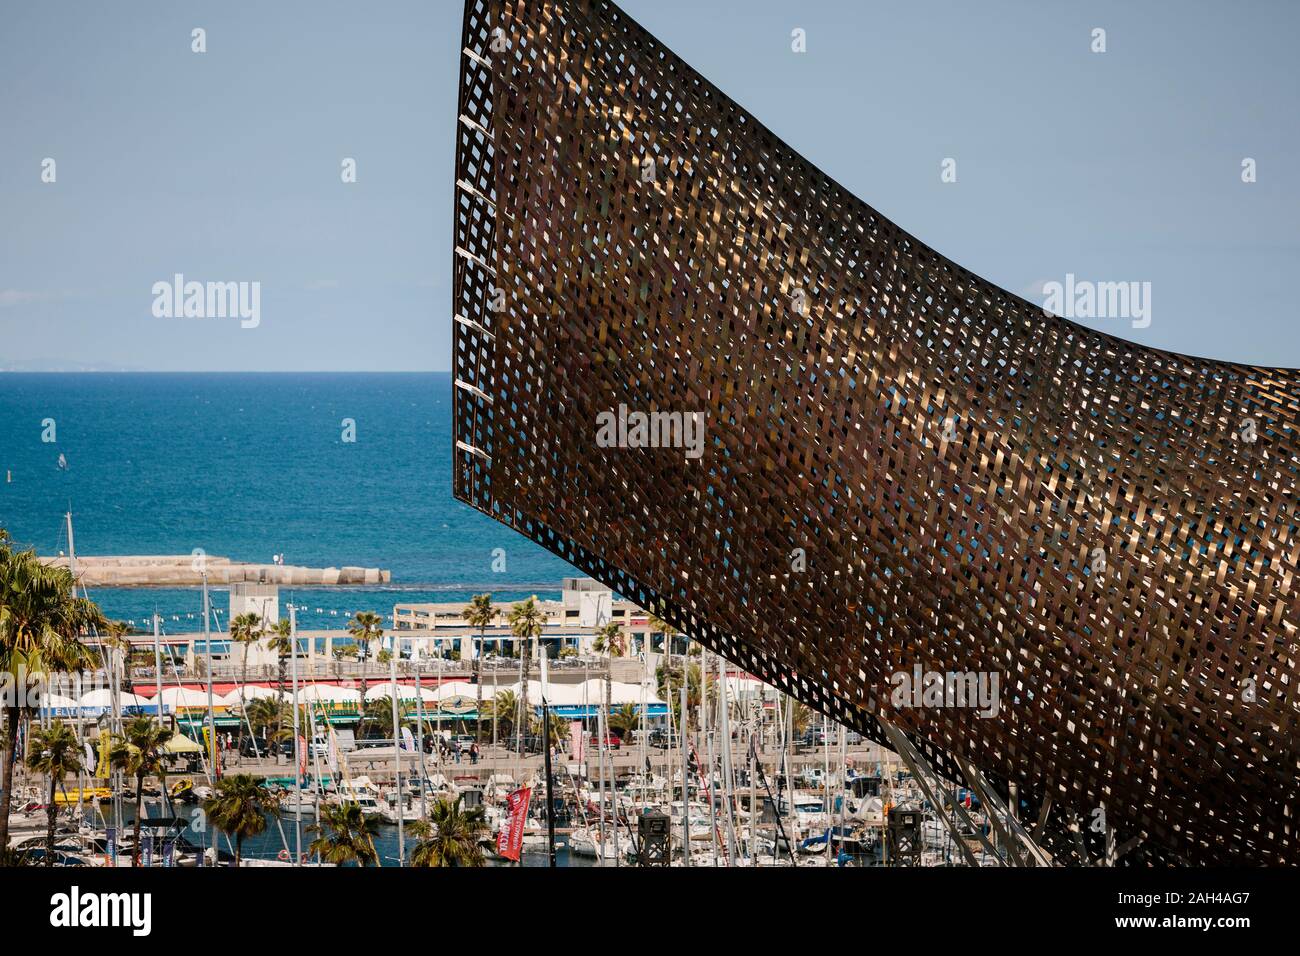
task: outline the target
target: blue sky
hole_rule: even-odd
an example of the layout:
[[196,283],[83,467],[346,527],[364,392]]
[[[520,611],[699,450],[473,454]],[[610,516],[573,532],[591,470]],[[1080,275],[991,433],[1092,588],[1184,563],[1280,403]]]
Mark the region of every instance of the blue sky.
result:
[[[0,367],[95,366],[168,370],[440,370],[450,367],[449,291],[453,140],[461,16],[460,1],[50,3],[10,5],[0,38]],[[1291,167],[1300,150],[1295,107],[1300,6],[1279,2],[1038,3],[814,0],[624,0],[623,7],[712,81],[851,191],[946,255],[1008,289],[1036,298],[1042,282],[1065,277],[1152,283],[1152,323],[1142,330],[1116,319],[1084,322],[1145,344],[1244,362],[1300,366],[1295,310],[1300,185]],[[262,323],[168,320],[151,315],[151,285],[178,272],[197,279],[261,281]],[[946,156],[957,159],[958,182],[941,184],[938,167]],[[342,158],[356,158],[358,182],[340,183]],[[1242,158],[1258,161],[1258,183],[1241,183]],[[808,53],[791,53],[790,30],[806,30]],[[1106,29],[1107,53],[1089,51],[1093,27]],[[207,30],[207,53],[190,52],[194,27]],[[57,182],[41,183],[41,162],[56,159]]]

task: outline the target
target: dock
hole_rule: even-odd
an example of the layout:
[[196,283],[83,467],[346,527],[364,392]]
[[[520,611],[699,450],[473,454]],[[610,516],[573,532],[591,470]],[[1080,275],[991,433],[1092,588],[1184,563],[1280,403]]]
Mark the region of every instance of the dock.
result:
[[[156,587],[197,586],[202,584],[205,570],[208,583],[214,585],[252,583],[291,586],[333,586],[385,584],[391,582],[391,571],[384,569],[352,566],[316,568],[284,564],[239,562],[223,556],[185,554],[180,555],[76,556],[76,572],[81,585],[91,587]],[[69,558],[62,556],[41,558],[46,565],[68,568]]]

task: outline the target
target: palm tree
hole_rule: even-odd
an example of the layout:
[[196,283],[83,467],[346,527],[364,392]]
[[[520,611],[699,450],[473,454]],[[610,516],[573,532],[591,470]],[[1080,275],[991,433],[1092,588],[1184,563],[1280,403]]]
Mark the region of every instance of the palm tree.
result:
[[[67,568],[45,566],[32,550],[13,552],[7,533],[0,529],[0,679],[14,689],[27,688],[30,677],[51,672],[82,670],[91,664],[90,653],[80,638],[87,630],[105,628],[108,622],[95,603],[75,597],[74,578]],[[5,729],[3,757],[0,761],[0,848],[7,848],[9,840],[9,813],[20,726],[33,705],[26,693],[10,693],[4,701]]]
[[260,697],[249,702],[244,710],[245,717],[255,736],[265,738],[269,741],[283,739],[284,735],[282,729],[287,716],[291,721],[291,704],[280,697]]
[[[396,740],[396,736],[400,734],[400,729],[394,735],[393,718],[393,699],[389,694],[364,704],[365,718],[378,726],[372,730],[377,730],[381,738]],[[399,722],[401,717],[399,712]]]
[[56,790],[61,787],[67,774],[79,772],[82,766],[80,746],[74,731],[57,719],[47,728],[37,728],[31,733],[27,761],[28,770],[49,775],[49,793],[47,805],[47,834],[45,866],[53,866],[54,841],[57,813],[57,806],[55,800]]
[[662,648],[666,657],[671,658],[671,637],[677,633],[677,629],[673,625],[651,613],[646,616],[649,630],[660,635]]
[[[703,679],[700,664],[688,661],[685,665],[685,680],[687,691],[687,720],[690,727],[696,726],[700,703],[706,703],[710,706],[717,700],[718,686],[716,682],[707,682]],[[666,664],[656,668],[656,679],[659,698],[668,701],[675,724],[680,721],[680,690],[683,679],[683,664]]]
[[473,596],[470,604],[463,609],[462,616],[469,626],[478,628],[479,632],[478,646],[472,662],[473,679],[476,686],[476,712],[480,715],[476,725],[476,741],[481,744],[482,708],[482,695],[481,662],[486,627],[492,624],[498,611],[493,607],[490,593]]
[[[366,668],[368,663],[370,642],[383,636],[382,619],[379,615],[372,612],[357,612],[348,624],[348,631],[357,642],[361,664],[361,676],[360,685],[361,699],[364,703],[368,687],[366,673]],[[358,732],[362,729],[359,723]]]
[[266,828],[268,814],[279,814],[279,804],[271,793],[263,787],[262,782],[248,774],[234,774],[217,782],[215,794],[203,801],[203,809],[209,821],[220,830],[235,838],[235,867],[239,868],[242,856],[242,844],[246,838],[260,835]]
[[99,636],[99,645],[120,652],[123,669],[125,673],[133,646],[127,636],[133,630],[128,622],[119,620],[109,620]]
[[520,643],[521,661],[521,702],[523,717],[519,724],[520,728],[528,726],[530,713],[528,695],[529,668],[531,653],[531,642],[536,641],[542,633],[545,625],[545,616],[537,605],[535,597],[531,597],[525,601],[514,605],[508,617],[512,633]]
[[625,740],[629,739],[632,732],[639,724],[639,716],[637,706],[627,702],[616,712],[610,715],[609,720],[610,729],[619,732],[619,736]]
[[[255,613],[249,612],[235,616],[229,623],[231,640],[243,647],[240,687],[240,698],[241,710],[245,705],[245,689],[247,682],[248,653],[251,645],[262,639],[264,631],[262,618]],[[244,725],[241,721],[238,739],[242,742],[244,731]]]
[[280,694],[284,695],[286,662],[293,650],[291,641],[290,622],[286,619],[279,619],[268,629],[267,648],[272,652],[277,654],[278,665],[277,680],[277,688]]
[[612,621],[598,628],[592,648],[598,653],[604,653],[607,658],[607,669],[605,683],[605,714],[607,720],[612,710],[612,658],[623,657],[626,650],[626,639],[620,624]]
[[[285,696],[286,670],[286,665],[288,658],[294,651],[292,644],[290,622],[286,619],[281,619],[271,626],[267,643],[268,650],[277,654],[277,700],[283,702]],[[283,727],[282,722],[277,718],[275,733],[276,739],[280,739]]]
[[499,692],[486,705],[495,725],[500,723],[502,736],[507,738],[511,736],[517,724],[517,717],[519,704],[517,696],[513,691],[505,690]]
[[115,738],[110,750],[110,765],[135,778],[136,786],[134,832],[133,865],[138,868],[140,856],[140,837],[144,780],[149,776],[156,777],[162,790],[166,791],[165,745],[174,735],[170,729],[157,726],[150,717],[138,716],[126,723],[123,734]]
[[[558,746],[559,742],[570,733],[569,723],[566,719],[552,712],[550,716],[550,725],[546,734],[546,746]],[[532,719],[530,727],[531,732],[541,736],[544,732],[541,714]]]
[[484,867],[484,858],[480,843],[489,833],[484,807],[480,806],[466,810],[462,809],[462,798],[458,796],[454,801],[444,797],[439,798],[431,810],[432,824],[421,820],[409,828],[419,842],[412,852],[410,862],[412,867]]
[[321,834],[309,845],[309,851],[326,862],[341,865],[351,862],[361,867],[378,863],[378,856],[373,843],[373,836],[377,829],[377,822],[366,819],[358,803],[350,802],[340,804],[321,804],[318,824],[308,827],[308,831]]

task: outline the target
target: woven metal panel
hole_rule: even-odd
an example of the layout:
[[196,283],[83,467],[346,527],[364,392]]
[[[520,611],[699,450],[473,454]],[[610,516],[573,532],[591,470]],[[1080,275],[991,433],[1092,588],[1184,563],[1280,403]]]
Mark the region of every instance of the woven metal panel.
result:
[[[1068,857],[1067,824],[1078,819],[1091,846],[1100,809],[1115,841],[1139,846],[1132,859],[1200,863],[1297,863],[1299,606],[1291,590],[1297,562],[1297,373],[1183,357],[1134,345],[1056,318],[949,262],[831,181],[620,11],[600,0],[467,0],[459,105],[454,269],[455,495],[536,541],[738,664],[840,721],[881,739],[873,714],[886,714],[947,775],[960,754],[1034,804],[1052,798],[1044,839]],[[705,436],[698,458],[679,447],[606,447],[597,426],[617,409],[700,414]],[[963,706],[905,706],[892,697],[897,679],[915,670],[999,676],[999,708],[989,717]]]

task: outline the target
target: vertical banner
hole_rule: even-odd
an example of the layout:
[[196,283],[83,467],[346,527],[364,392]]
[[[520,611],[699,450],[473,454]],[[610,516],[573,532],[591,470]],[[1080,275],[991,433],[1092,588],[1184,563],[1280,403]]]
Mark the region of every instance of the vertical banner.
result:
[[507,795],[507,820],[498,833],[498,855],[519,863],[522,847],[523,832],[531,797],[531,787],[524,787]]
[[96,778],[108,779],[110,775],[110,755],[112,742],[110,732],[106,729],[101,729],[99,736],[99,750],[97,767],[94,774]]
[[164,841],[162,849],[162,864],[164,868],[170,868],[174,867],[174,855],[176,843],[176,839],[172,837]]
[[112,866],[116,866],[117,847],[117,829],[114,827],[107,827],[105,843],[106,847],[107,865]]
[[415,751],[415,743],[414,736],[409,726],[402,726],[401,731],[401,749],[407,751]]
[[572,757],[573,761],[579,764],[583,763],[585,757],[584,746],[585,736],[581,721],[572,721],[570,726],[571,748]]
[[299,735],[297,739],[299,760],[298,773],[300,778],[307,776],[308,756],[308,748],[305,736]]
[[219,736],[215,748],[212,746],[213,736],[213,731],[211,727],[205,724],[202,733],[206,755],[213,755],[215,759],[215,765],[211,768],[215,779],[221,779],[222,752],[221,743]]
[[141,862],[143,867],[148,867],[152,866],[153,860],[154,838],[152,834],[144,834],[142,838]]

